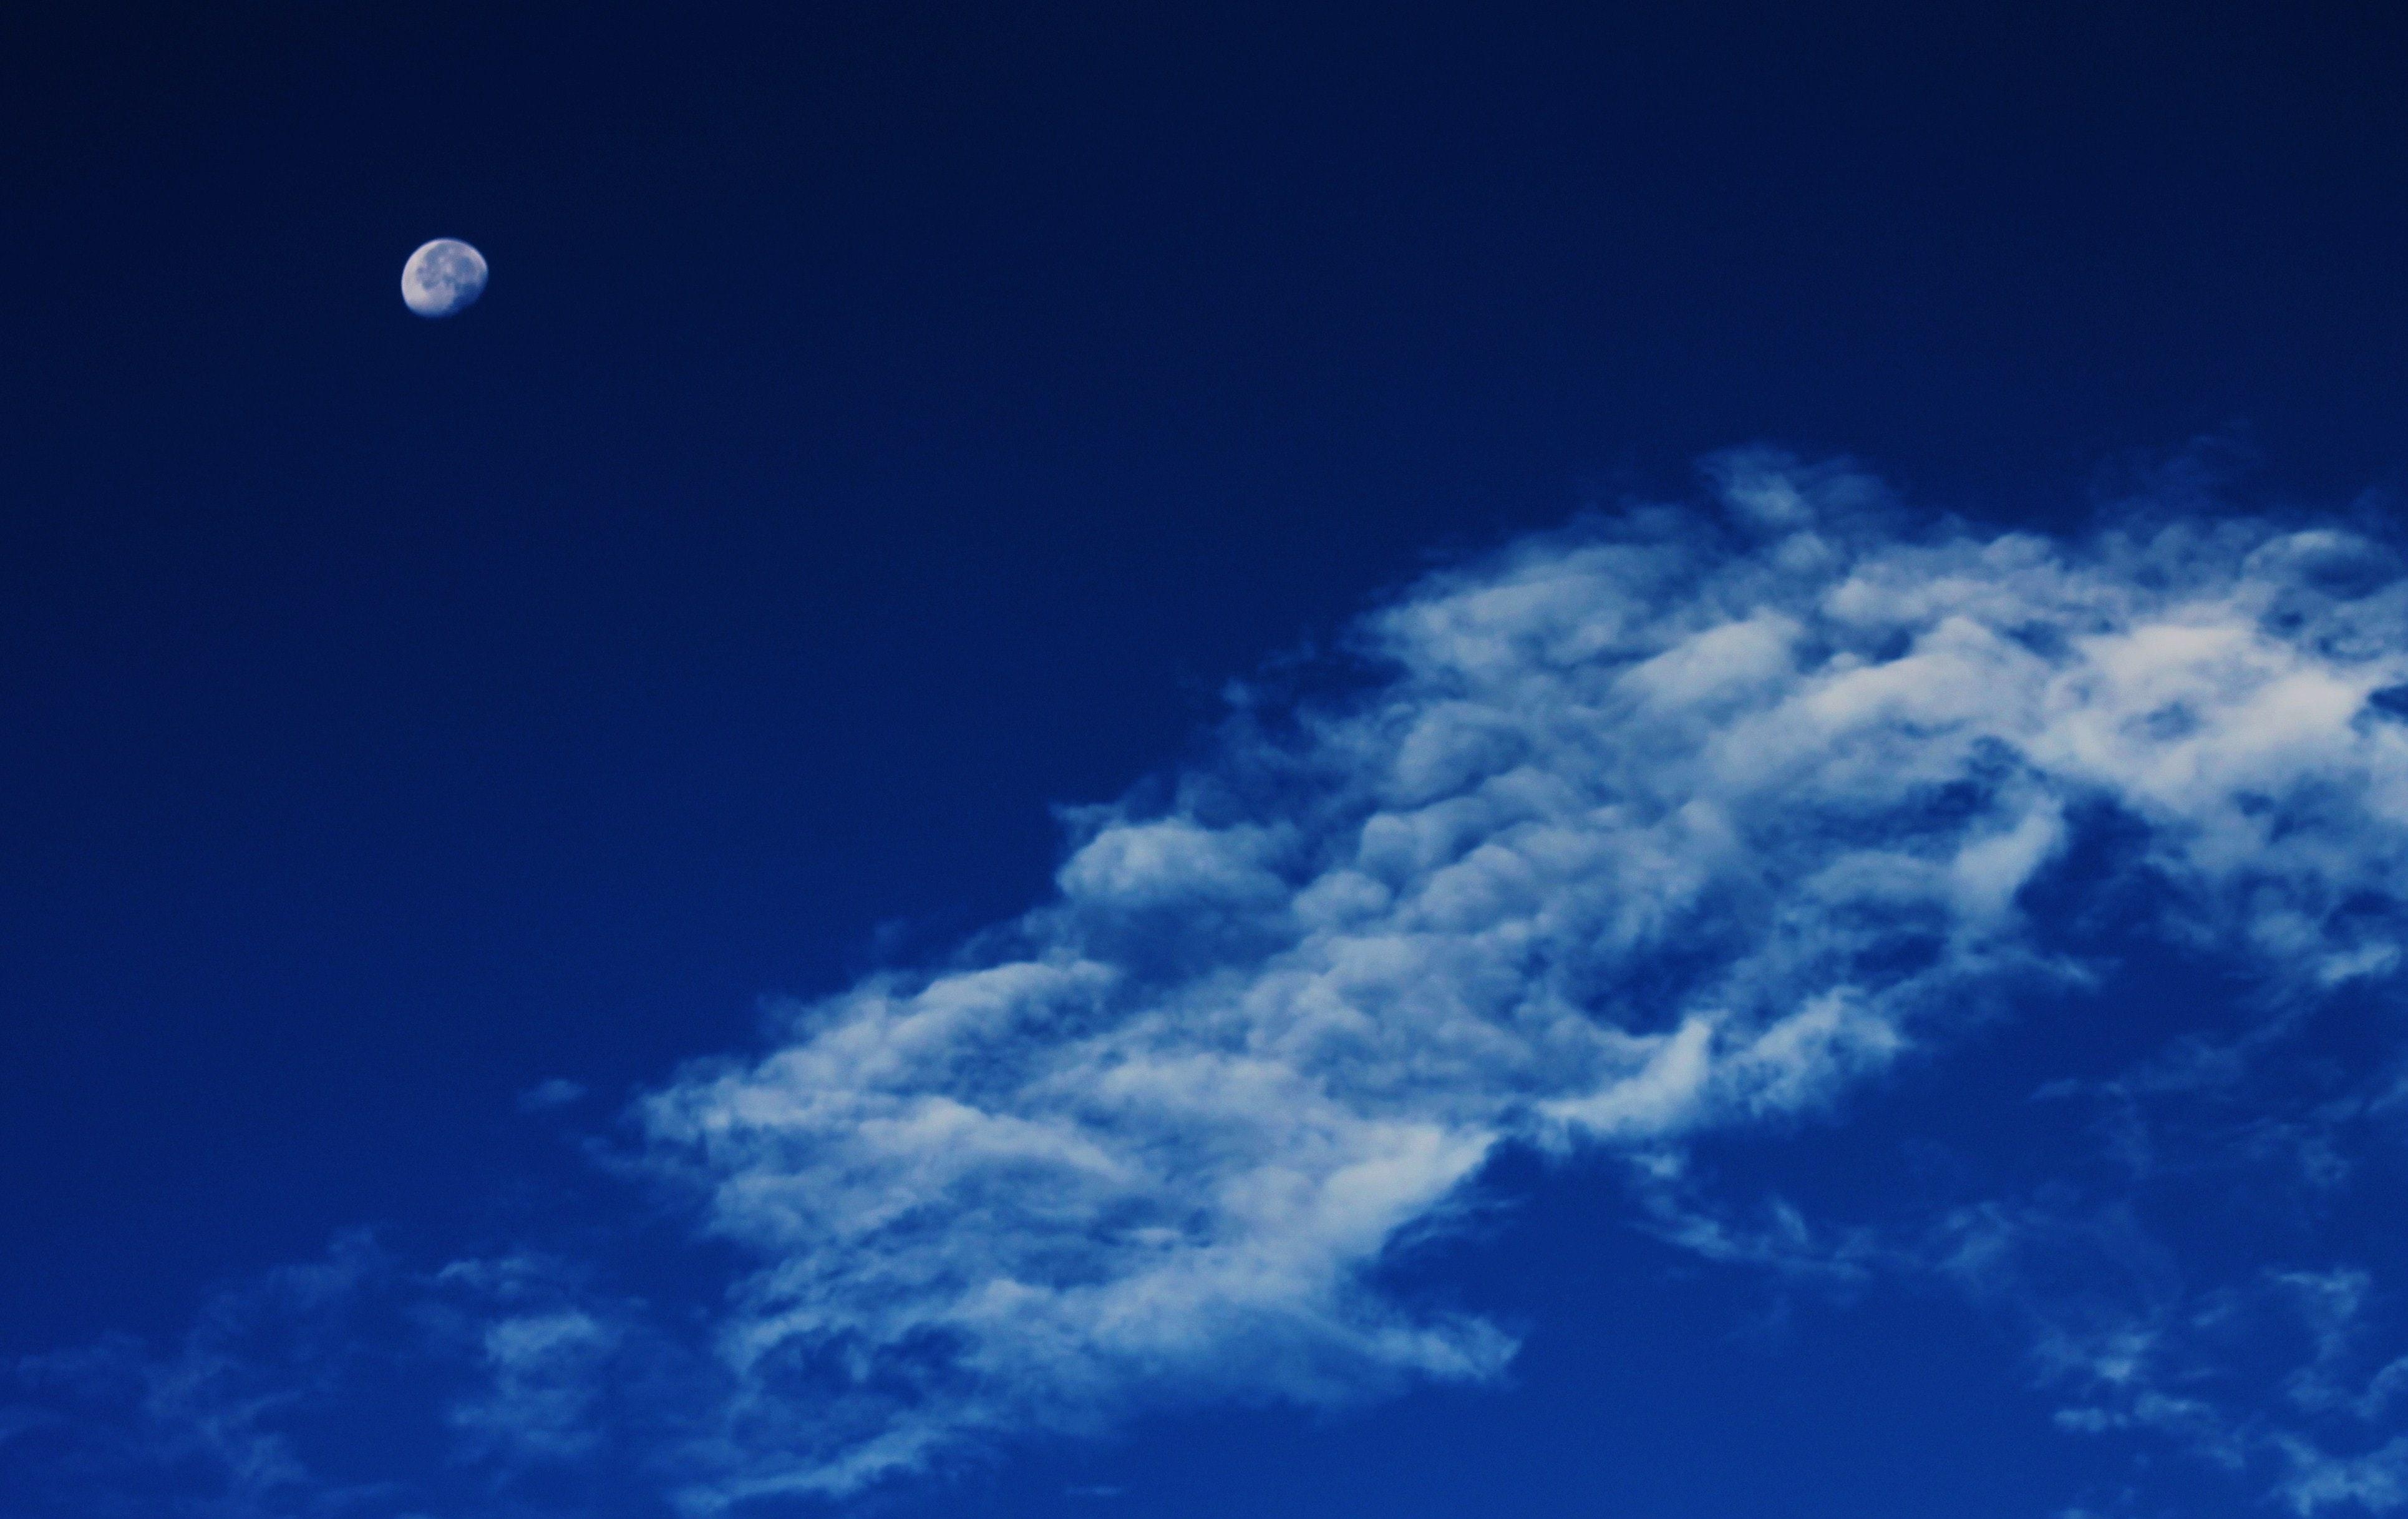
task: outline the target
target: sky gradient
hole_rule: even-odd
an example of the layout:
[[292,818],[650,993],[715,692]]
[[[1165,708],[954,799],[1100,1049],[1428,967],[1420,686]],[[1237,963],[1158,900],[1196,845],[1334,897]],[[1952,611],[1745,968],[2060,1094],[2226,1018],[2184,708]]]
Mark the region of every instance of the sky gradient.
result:
[[[14,1513],[491,1519],[723,1513],[1958,1514],[2384,1513],[2408,1505],[2399,977],[2408,883],[2408,537],[2399,524],[2408,299],[2408,26],[2380,8],[2201,7],[2174,21],[2075,11],[1688,7],[1677,19],[1314,10],[1177,14],[252,7],[205,20],[126,7],[0,21],[12,300],[0,315],[0,693],[19,738],[0,762],[0,1051],[14,1080],[0,1114],[0,1504]],[[493,267],[476,308],[430,324],[396,297],[402,258],[440,235],[475,242]]]

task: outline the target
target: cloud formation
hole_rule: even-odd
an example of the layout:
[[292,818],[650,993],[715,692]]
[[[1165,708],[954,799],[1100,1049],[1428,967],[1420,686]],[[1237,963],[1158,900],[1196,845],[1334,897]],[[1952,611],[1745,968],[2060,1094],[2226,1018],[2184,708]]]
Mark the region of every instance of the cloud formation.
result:
[[[479,1459],[552,1465],[584,1460],[611,1419],[638,1427],[648,1475],[696,1513],[777,1494],[837,1495],[1033,1430],[1096,1431],[1133,1412],[1223,1398],[1329,1405],[1414,1383],[1493,1380],[1515,1350],[1504,1329],[1398,1289],[1388,1267],[1476,1203],[1482,1168],[1503,1150],[1629,1156],[1670,1188],[1695,1141],[1840,1112],[1884,1071],[2083,988],[2100,968],[2030,898],[2144,900],[2150,932],[2248,970],[2262,1029],[2395,970],[2408,850],[2408,595],[2396,545],[2370,530],[2127,509],[2079,538],[1996,532],[1912,513],[1854,469],[1752,451],[1713,460],[1708,500],[1589,518],[1424,579],[1362,619],[1348,636],[1344,691],[1308,699],[1247,689],[1206,756],[1114,805],[1080,810],[1054,898],[932,964],[789,1010],[767,1052],[698,1062],[639,1100],[632,1168],[691,1201],[701,1228],[742,1262],[725,1301],[685,1340],[640,1313],[464,1261],[439,1281],[494,1302],[448,1422]],[[1937,1250],[1823,1236],[1793,1211],[1749,1234],[1657,1193],[1654,1226],[1704,1254],[1858,1279]],[[2401,1461],[2378,1455],[2292,1473],[2297,1507],[2400,1502]],[[677,1416],[596,1387],[676,1384]]]
[[1856,1082],[2087,969],[2037,935],[2017,899],[2087,817],[2126,822],[2170,927],[2206,944],[2243,945],[2269,982],[2313,991],[2391,967],[2408,803],[2408,736],[2385,703],[2408,668],[2393,551],[2362,536],[2249,522],[2129,522],[2076,543],[1912,521],[1861,474],[1746,453],[1716,461],[1714,507],[1589,521],[1426,580],[1367,619],[1352,645],[1369,675],[1355,695],[1298,707],[1247,700],[1215,750],[1152,800],[1085,811],[1054,900],[934,972],[880,977],[794,1013],[780,1049],[691,1069],[643,1104],[649,1157],[708,1196],[710,1227],[757,1260],[722,1332],[746,1412],[781,1431],[710,1491],[843,1490],[963,1441],[1034,1425],[1079,1429],[1154,1400],[1238,1396],[1326,1401],[1417,1378],[1493,1377],[1512,1348],[1494,1326],[1417,1309],[1375,1285],[1384,1254],[1446,1219],[1499,1146],[1652,1148],[1828,1106]]

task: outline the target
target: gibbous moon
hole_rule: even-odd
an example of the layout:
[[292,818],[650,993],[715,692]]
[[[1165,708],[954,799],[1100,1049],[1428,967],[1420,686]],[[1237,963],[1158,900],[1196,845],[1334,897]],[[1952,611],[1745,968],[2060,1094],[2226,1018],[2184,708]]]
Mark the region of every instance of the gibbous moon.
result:
[[404,300],[411,310],[423,318],[437,319],[455,315],[478,300],[487,281],[488,268],[485,259],[472,245],[453,238],[435,238],[417,249],[406,263],[400,282]]

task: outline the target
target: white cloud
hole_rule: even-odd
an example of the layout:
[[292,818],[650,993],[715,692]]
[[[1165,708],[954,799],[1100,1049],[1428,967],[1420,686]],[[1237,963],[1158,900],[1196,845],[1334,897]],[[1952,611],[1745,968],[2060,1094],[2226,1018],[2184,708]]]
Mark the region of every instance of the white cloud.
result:
[[2399,902],[2408,823],[2408,735],[2365,700],[2408,673],[2402,595],[2384,548],[2337,530],[2253,523],[2130,523],[2077,543],[1904,521],[1863,476],[1749,453],[1716,461],[1720,510],[1641,512],[1529,540],[1410,589],[1356,631],[1373,675],[1354,696],[1266,720],[1257,702],[1159,808],[1090,810],[1054,902],[926,974],[884,976],[796,1013],[781,1049],[695,1068],[643,1103],[650,1160],[706,1195],[711,1229],[755,1259],[724,1334],[747,1414],[777,1427],[695,1500],[779,1488],[837,1491],[1030,1424],[1082,1429],[1146,1403],[1232,1395],[1326,1402],[1414,1378],[1493,1377],[1512,1350],[1495,1327],[1415,1308],[1377,1284],[1384,1254],[1446,1218],[1498,1147],[1660,1147],[1703,1130],[1812,1111],[2025,987],[2084,969],[2029,931],[2017,895],[2065,849],[2077,812],[2111,810],[2141,827],[2181,929],[2248,946],[2272,982],[2304,989],[2386,969],[2398,953],[2391,920],[2363,904]]
[[[2388,547],[2330,526],[2128,518],[2078,540],[1914,520],[1860,473],[1743,452],[1713,462],[1713,500],[1582,522],[1412,585],[1353,630],[1354,694],[1299,707],[1252,694],[1206,759],[1168,779],[1166,803],[1085,809],[1053,899],[920,971],[888,971],[790,1013],[770,1050],[695,1064],[640,1101],[637,1169],[676,1182],[744,1264],[698,1361],[675,1371],[679,1414],[627,1414],[697,1512],[775,1493],[839,1494],[1031,1429],[1094,1430],[1138,1411],[1215,1397],[1339,1403],[1418,1380],[1491,1380],[1514,1351],[1504,1330],[1397,1290],[1387,1266],[1476,1201],[1474,1178],[1501,1147],[1631,1155],[1672,1190],[1694,1138],[1835,1111],[1856,1086],[2091,968],[2021,904],[2099,817],[2137,832],[2163,927],[2204,952],[2242,955],[2284,1006],[2394,966],[2408,841],[2408,729],[2367,702],[2408,677],[2408,604]],[[466,1353],[485,1389],[454,1403],[451,1424],[484,1459],[577,1460],[625,1399],[598,1394],[660,1335],[633,1305],[517,1288],[492,1262],[448,1274],[490,1300]],[[2178,1426],[2197,1412],[2150,1376],[2170,1309],[2151,1298],[2137,1320],[2064,1331],[2050,1352],[2096,1396],[2070,1412],[2072,1424]],[[1759,1225],[1724,1224],[1661,1190],[1651,1226],[1713,1256],[1862,1281],[1897,1252],[1774,1205]],[[2297,1466],[2295,1504],[2376,1503],[2388,1467],[2372,1455],[2349,1468]],[[2009,1248],[1965,1215],[1943,1258],[1970,1281]]]

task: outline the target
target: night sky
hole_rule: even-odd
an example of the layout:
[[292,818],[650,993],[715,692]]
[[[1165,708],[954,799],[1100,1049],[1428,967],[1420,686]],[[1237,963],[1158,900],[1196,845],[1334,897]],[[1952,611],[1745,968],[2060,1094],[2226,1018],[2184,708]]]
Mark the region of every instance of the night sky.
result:
[[[2408,881],[2408,14],[2391,6],[953,8],[248,4],[40,7],[0,19],[0,1509],[50,1515],[496,1519],[824,1515],[2359,1515],[2408,1508],[2408,1034],[2399,1023]],[[395,286],[411,249],[444,235],[482,250],[492,285],[452,320],[414,318]]]

